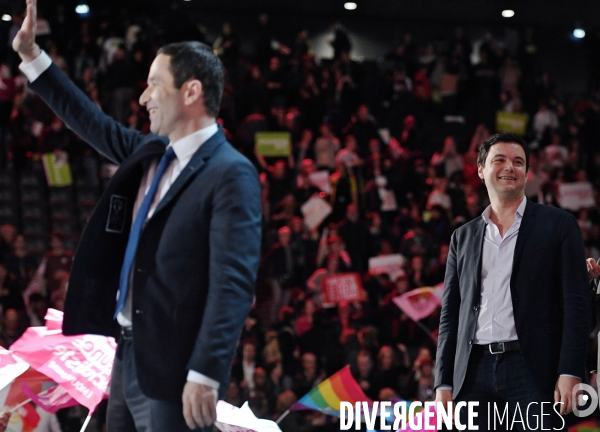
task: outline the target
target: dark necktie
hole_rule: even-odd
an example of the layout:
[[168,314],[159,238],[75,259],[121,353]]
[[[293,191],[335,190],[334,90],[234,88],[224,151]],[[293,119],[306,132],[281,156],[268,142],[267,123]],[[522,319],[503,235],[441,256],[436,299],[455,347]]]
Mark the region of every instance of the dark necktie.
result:
[[129,283],[129,277],[136,253],[143,224],[146,219],[161,179],[166,169],[170,163],[176,156],[172,146],[163,155],[158,166],[156,173],[148,191],[139,209],[135,220],[130,232],[120,276],[119,291],[119,295],[115,311],[114,318],[116,318],[119,312],[123,309],[126,300]]

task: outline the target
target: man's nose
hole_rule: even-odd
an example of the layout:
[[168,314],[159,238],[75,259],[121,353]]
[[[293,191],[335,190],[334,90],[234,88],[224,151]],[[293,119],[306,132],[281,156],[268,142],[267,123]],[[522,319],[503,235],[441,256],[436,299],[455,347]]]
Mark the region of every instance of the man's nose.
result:
[[140,95],[139,102],[141,106],[145,106],[147,103],[149,99],[149,96],[146,94],[148,93],[147,89]]

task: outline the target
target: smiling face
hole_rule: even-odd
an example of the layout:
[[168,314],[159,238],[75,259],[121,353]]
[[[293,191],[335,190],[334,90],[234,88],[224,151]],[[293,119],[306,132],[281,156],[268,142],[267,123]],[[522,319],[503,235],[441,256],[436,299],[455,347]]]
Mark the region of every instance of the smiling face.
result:
[[139,99],[140,105],[145,106],[149,112],[149,117],[151,124],[150,128],[151,132],[161,136],[168,137],[176,130],[183,117],[183,101],[180,89],[175,88],[173,75],[170,70],[170,57],[163,54],[159,54],[152,63],[148,78],[148,86]]
[[508,143],[500,142],[491,146],[488,152],[484,165],[478,165],[478,175],[484,181],[491,199],[495,198],[505,201],[511,201],[521,199],[524,194],[524,189],[526,181],[526,156],[523,147],[516,143]]

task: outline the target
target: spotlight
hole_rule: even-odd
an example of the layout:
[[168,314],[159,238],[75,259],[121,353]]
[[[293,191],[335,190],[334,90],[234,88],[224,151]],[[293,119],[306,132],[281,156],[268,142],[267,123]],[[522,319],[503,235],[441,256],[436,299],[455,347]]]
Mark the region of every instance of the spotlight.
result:
[[11,15],[5,14],[3,14],[2,17],[2,21],[9,22],[13,19],[12,18]]
[[573,32],[573,36],[578,39],[580,39],[584,38],[586,33],[585,32],[582,28],[575,28]]
[[344,8],[347,10],[353,10],[357,9],[357,4],[354,2],[347,2],[344,4]]
[[502,16],[506,18],[510,18],[514,16],[515,14],[514,10],[511,10],[507,9],[502,11]]
[[75,11],[76,13],[81,15],[88,14],[90,11],[90,9],[88,5],[86,4],[80,4],[76,6]]

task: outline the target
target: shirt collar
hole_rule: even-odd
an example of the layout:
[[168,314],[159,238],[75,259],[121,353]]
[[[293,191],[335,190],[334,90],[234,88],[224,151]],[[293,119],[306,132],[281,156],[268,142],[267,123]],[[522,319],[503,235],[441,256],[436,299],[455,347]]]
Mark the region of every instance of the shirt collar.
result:
[[196,131],[178,140],[173,143],[169,143],[168,147],[172,147],[179,162],[183,164],[187,164],[193,155],[200,147],[203,144],[218,131],[218,127],[216,123]]
[[[516,216],[515,218],[520,220],[523,217],[525,209],[527,202],[526,196],[524,196],[521,202],[516,211]],[[482,216],[482,217],[487,225],[491,222],[490,216],[491,212],[491,205],[487,205],[489,206],[483,211]]]

